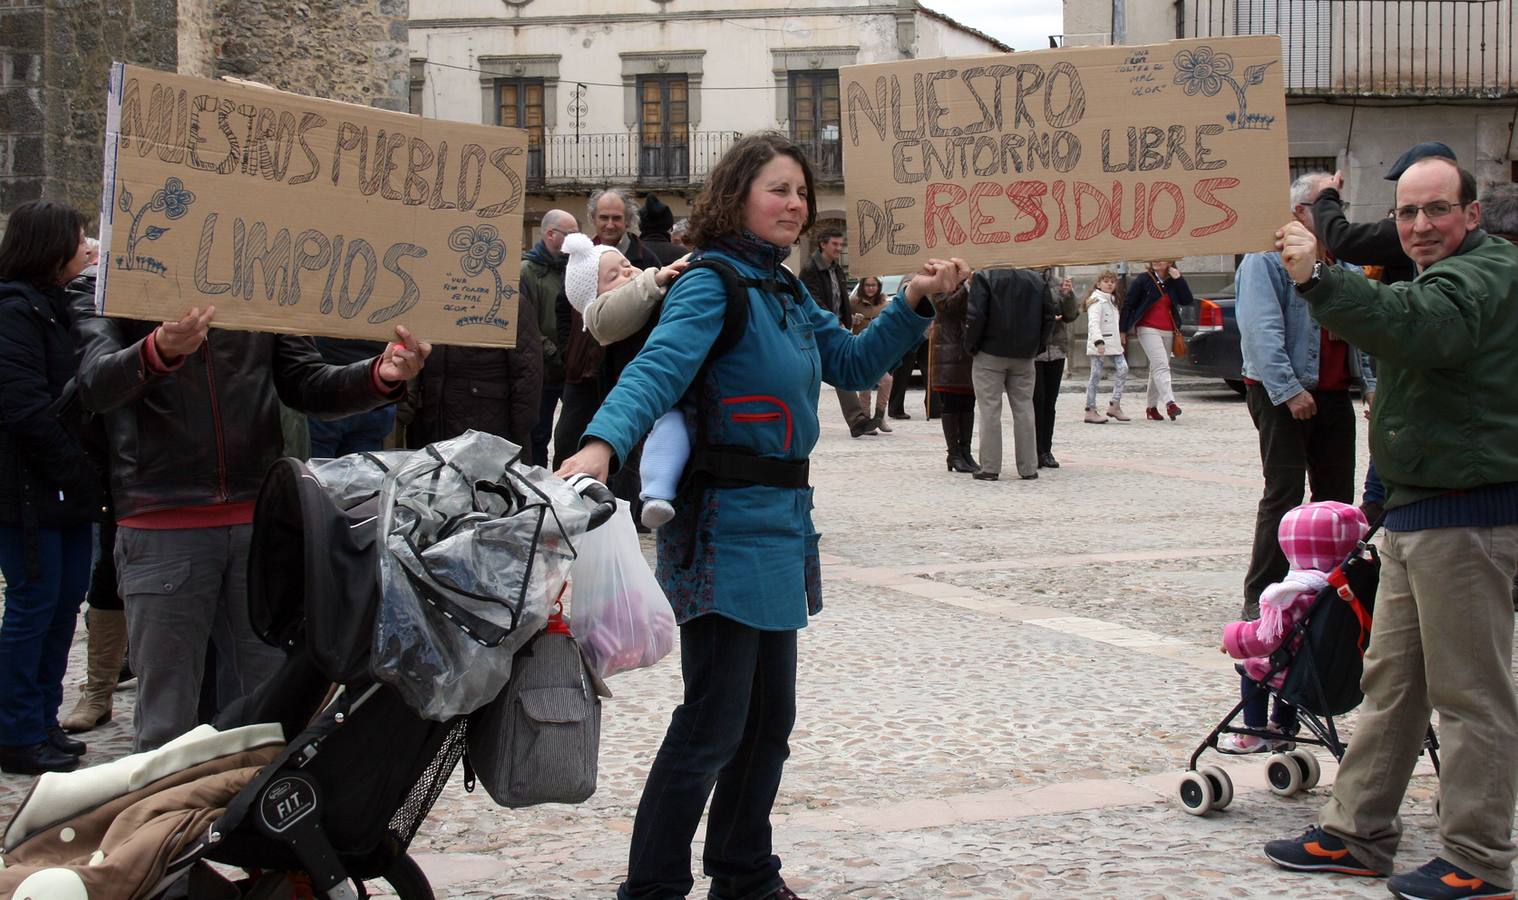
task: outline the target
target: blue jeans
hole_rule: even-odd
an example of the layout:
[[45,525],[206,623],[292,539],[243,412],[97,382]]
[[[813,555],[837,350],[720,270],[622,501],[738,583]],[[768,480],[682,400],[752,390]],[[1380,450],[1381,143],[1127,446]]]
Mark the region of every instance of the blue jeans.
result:
[[316,459],[335,458],[352,453],[380,450],[393,429],[396,416],[395,406],[391,404],[374,410],[334,420],[309,419],[311,457]]
[[1263,729],[1266,725],[1267,711],[1271,722],[1289,734],[1294,734],[1298,729],[1298,713],[1295,707],[1277,697],[1272,706],[1270,693],[1258,689],[1258,684],[1246,675],[1241,675],[1241,698],[1248,701],[1243,710],[1243,718],[1246,728]]
[[761,631],[711,613],[681,625],[681,659],[685,693],[649,773],[634,823],[627,879],[618,890],[620,900],[685,898],[695,883],[691,873],[691,844],[709,795],[711,800],[702,868],[711,880],[711,900],[760,900],[784,886],[778,857],[773,853],[770,814],[789,752],[788,738],[795,720],[796,631]]
[[58,725],[57,715],[62,699],[62,685],[78,612],[89,582],[93,544],[93,527],[88,523],[61,528],[36,527],[30,536],[35,543],[35,571],[29,571],[26,530],[20,527],[0,526],[0,572],[6,581],[4,618],[0,626],[0,746],[21,747],[34,745],[46,739],[48,730]]
[[1124,355],[1087,354],[1090,365],[1090,372],[1086,394],[1086,409],[1094,411],[1097,407],[1097,396],[1105,364],[1109,359],[1115,367],[1116,375],[1111,403],[1120,404],[1126,385],[1128,374],[1128,365]]

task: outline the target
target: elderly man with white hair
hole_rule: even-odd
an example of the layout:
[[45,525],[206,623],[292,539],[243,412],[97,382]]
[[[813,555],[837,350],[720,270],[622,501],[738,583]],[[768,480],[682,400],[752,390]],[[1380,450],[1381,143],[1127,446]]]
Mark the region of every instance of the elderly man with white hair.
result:
[[[1265,487],[1257,509],[1252,555],[1244,584],[1244,618],[1258,618],[1261,592],[1285,576],[1289,565],[1277,541],[1282,515],[1303,502],[1304,486],[1311,485],[1311,501],[1354,502],[1355,416],[1349,388],[1358,384],[1368,405],[1375,389],[1368,358],[1332,331],[1320,327],[1303,298],[1296,291],[1278,252],[1246,254],[1238,268],[1236,311],[1240,333],[1247,406],[1257,429]],[[1262,752],[1280,747],[1296,726],[1295,711],[1279,703],[1267,730],[1265,696],[1258,693],[1256,702],[1244,710],[1245,726],[1281,733],[1280,739],[1228,734],[1219,749],[1239,753]],[[1292,182],[1290,199],[1293,219],[1312,233],[1314,226],[1312,202],[1334,176],[1322,171],[1303,175]],[[1320,240],[1316,249],[1319,258],[1359,275],[1359,268],[1332,261]],[[1253,694],[1245,681],[1245,697]]]

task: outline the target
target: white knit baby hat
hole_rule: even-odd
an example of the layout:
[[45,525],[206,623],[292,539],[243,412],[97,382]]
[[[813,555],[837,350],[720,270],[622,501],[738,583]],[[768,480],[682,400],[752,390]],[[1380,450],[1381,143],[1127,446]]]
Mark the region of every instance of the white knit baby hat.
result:
[[586,307],[597,295],[600,258],[602,254],[616,250],[615,246],[594,244],[585,234],[567,234],[561,250],[569,256],[564,279],[565,296],[575,310],[583,314]]

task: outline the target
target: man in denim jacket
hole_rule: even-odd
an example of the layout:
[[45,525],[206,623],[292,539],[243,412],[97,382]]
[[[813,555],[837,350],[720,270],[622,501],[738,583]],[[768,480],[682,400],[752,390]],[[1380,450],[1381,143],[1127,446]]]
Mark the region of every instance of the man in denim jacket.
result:
[[[1257,617],[1261,591],[1287,574],[1288,564],[1278,545],[1277,532],[1283,514],[1303,501],[1304,481],[1311,485],[1312,501],[1354,502],[1355,416],[1349,393],[1350,382],[1358,383],[1368,406],[1376,387],[1367,356],[1316,324],[1305,300],[1296,292],[1278,252],[1246,254],[1238,269],[1236,311],[1241,337],[1247,405],[1259,434],[1265,489],[1258,507],[1252,554],[1244,587],[1244,618]],[[1312,200],[1333,177],[1326,172],[1301,175],[1291,186],[1293,218],[1313,230]],[[1319,255],[1327,261],[1327,250],[1319,243]],[[1339,266],[1357,272],[1358,268],[1339,262]]]

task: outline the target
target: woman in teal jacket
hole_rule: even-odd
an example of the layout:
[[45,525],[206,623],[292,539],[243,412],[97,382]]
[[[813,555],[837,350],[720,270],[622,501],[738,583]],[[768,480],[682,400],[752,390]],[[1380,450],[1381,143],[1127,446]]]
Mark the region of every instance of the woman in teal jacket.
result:
[[815,218],[812,174],[802,150],[782,135],[745,136],[723,156],[691,211],[689,236],[702,256],[728,263],[748,282],[748,319],[741,338],[704,368],[703,364],[723,328],[728,299],[718,272],[698,268],[679,278],[666,297],[657,327],[587,427],[582,450],[561,467],[561,476],[584,471],[604,481],[613,459],[623,459],[661,414],[680,405],[693,439],[692,467],[707,472],[677,497],[675,519],[659,530],[657,574],[680,623],[685,694],[650,771],[634,825],[627,878],[618,891],[623,900],[685,897],[692,887],[690,845],[709,795],[711,800],[704,864],[716,900],[794,897],[779,874],[769,822],[795,717],[796,633],[821,608],[820,573],[805,462],[819,435],[817,403],[822,380],[847,390],[864,390],[921,340],[933,313],[927,295],[947,291],[962,278],[963,262],[931,261],[864,334],[852,336],[780,265]]

